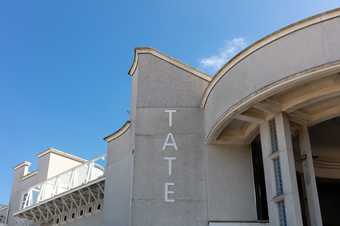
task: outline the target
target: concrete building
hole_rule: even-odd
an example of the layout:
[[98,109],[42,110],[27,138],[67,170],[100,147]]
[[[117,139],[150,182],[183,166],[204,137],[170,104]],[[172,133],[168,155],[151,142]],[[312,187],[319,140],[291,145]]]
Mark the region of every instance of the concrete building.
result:
[[118,131],[104,138],[108,145],[105,166],[102,157],[88,161],[54,149],[48,149],[38,155],[38,171],[28,172],[29,162],[24,162],[15,167],[13,188],[6,222],[9,226],[28,224],[34,225],[165,226],[340,226],[340,138],[340,8],[302,20],[271,34],[251,45],[228,62],[212,77],[150,48],[137,48],[130,71],[132,87],[131,115],[129,121]]

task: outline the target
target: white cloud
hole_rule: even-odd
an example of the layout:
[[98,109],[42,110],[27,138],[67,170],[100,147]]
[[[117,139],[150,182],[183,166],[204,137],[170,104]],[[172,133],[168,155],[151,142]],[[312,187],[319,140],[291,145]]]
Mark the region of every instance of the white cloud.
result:
[[234,38],[230,40],[226,40],[224,46],[219,50],[217,54],[210,56],[206,58],[202,58],[199,62],[202,69],[206,69],[210,72],[214,72],[221,68],[223,65],[237,53],[239,52],[247,46],[247,44],[244,38],[242,37],[237,37],[239,38]]

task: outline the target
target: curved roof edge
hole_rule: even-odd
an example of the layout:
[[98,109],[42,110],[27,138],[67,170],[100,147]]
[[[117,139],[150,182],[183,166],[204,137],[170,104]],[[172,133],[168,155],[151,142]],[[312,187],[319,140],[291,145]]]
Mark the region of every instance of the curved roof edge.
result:
[[130,127],[131,123],[132,122],[128,121],[126,122],[125,122],[123,126],[113,133],[103,138],[106,142],[111,142],[111,141],[116,139],[123,135]]
[[251,45],[246,48],[231,59],[214,75],[211,81],[204,92],[202,98],[201,107],[204,108],[207,102],[209,96],[214,87],[223,76],[236,65],[244,59],[253,53],[271,43],[275,41],[292,33],[310,26],[335,18],[340,16],[340,8],[335,8],[337,9],[330,10],[304,19],[284,27],[270,34],[255,42]]
[[221,122],[225,122],[230,119],[235,115],[241,112],[249,107],[253,104],[263,100],[278,92],[288,88],[293,87],[291,85],[302,81],[306,81],[310,78],[315,78],[316,75],[331,74],[340,70],[340,60],[331,63],[327,63],[313,68],[307,69],[303,71],[292,74],[287,77],[277,81],[269,85],[264,87],[257,91],[255,95],[249,95],[237,103],[232,106],[215,120],[215,123],[211,126],[207,135],[206,136],[206,142],[209,143],[215,139],[214,131],[218,131],[221,127]]
[[204,73],[199,71],[196,69],[175,59],[164,54],[155,49],[147,47],[143,47],[139,48],[135,48],[134,55],[133,63],[128,73],[131,76],[133,76],[137,68],[138,62],[138,55],[141,54],[150,54],[159,58],[173,65],[190,73],[196,76],[197,77],[207,81],[209,82],[213,79],[211,77]]

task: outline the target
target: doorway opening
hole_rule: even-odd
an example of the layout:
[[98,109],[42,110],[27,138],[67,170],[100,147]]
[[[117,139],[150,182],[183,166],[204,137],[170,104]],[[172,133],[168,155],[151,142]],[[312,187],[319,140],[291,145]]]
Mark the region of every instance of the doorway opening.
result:
[[340,209],[340,117],[337,117],[323,122],[314,126],[309,129],[312,149],[314,160],[314,164],[317,186],[319,200],[323,225],[326,226],[340,226],[340,215],[339,217]]
[[265,183],[264,171],[262,155],[262,151],[260,138],[258,135],[253,141],[251,144],[252,157],[253,169],[254,178],[255,194],[256,199],[257,217],[259,221],[268,221],[269,219],[268,212],[268,208]]

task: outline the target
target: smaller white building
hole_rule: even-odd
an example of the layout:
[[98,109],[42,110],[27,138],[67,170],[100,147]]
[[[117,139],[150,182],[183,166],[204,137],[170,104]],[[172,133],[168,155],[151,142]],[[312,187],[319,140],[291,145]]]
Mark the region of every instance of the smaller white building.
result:
[[19,164],[14,168],[14,179],[9,206],[5,216],[10,216],[3,221],[9,225],[31,225],[36,224],[40,225],[45,224],[51,225],[72,222],[78,219],[101,212],[103,204],[105,179],[104,175],[105,167],[105,155],[89,161],[53,148],[49,148],[38,154],[38,169],[34,171],[29,170],[31,163],[26,161]]

